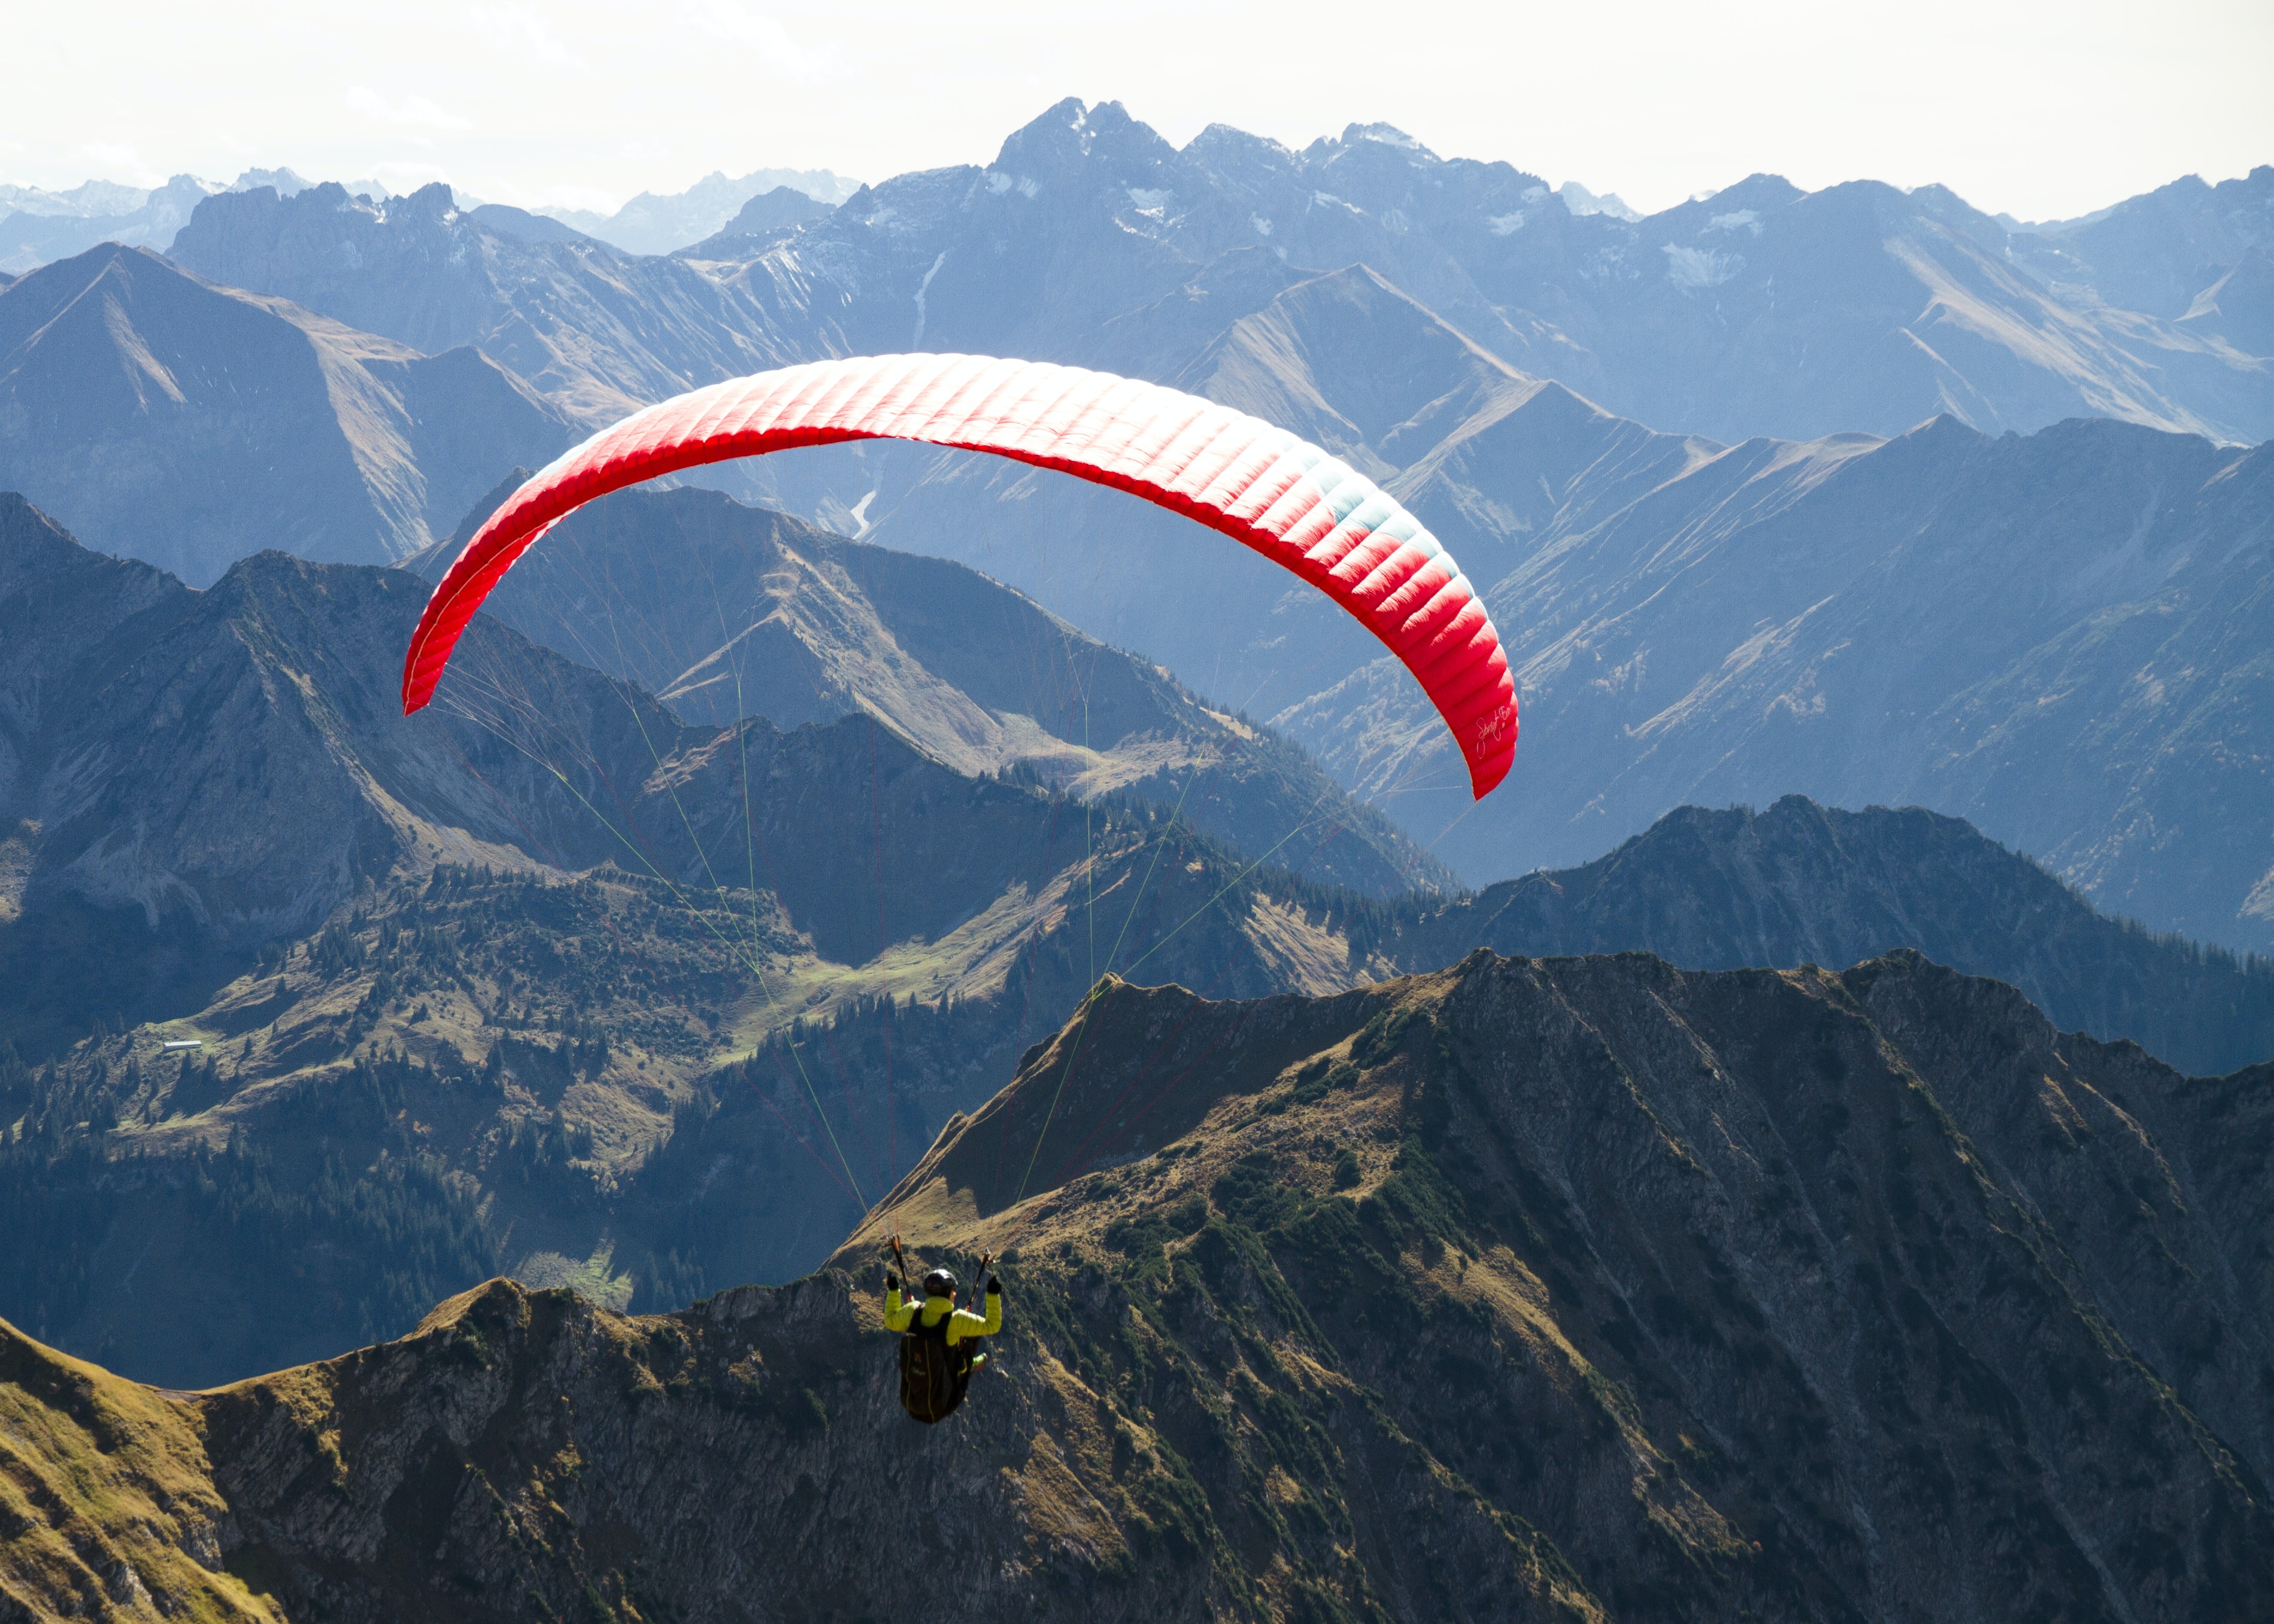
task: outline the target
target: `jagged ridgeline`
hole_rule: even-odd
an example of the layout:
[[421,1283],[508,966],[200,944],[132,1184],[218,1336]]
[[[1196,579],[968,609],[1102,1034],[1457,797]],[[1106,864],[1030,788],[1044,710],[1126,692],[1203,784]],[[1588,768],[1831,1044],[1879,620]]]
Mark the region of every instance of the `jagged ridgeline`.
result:
[[[2187,1080],[2133,1047],[2059,1034],[2014,991],[1901,954],[1847,971],[1682,973],[1642,955],[1540,961],[1477,954],[1450,970],[1324,997],[1224,1001],[1109,981],[984,1109],[955,1123],[831,1268],[787,1288],[736,1288],[673,1315],[624,1319],[572,1294],[495,1282],[441,1305],[405,1341],[172,1402],[1,1331],[7,1450],[27,1509],[5,1533],[9,1574],[34,1617],[137,1597],[218,1617],[712,1618],[889,1613],[915,1572],[971,1617],[1651,1620],[2262,1616],[2274,1598],[2274,1409],[2267,1394],[2270,1071]],[[894,1222],[926,1265],[1000,1252],[1010,1308],[994,1365],[946,1425],[916,1427],[898,1409],[877,1246]]]

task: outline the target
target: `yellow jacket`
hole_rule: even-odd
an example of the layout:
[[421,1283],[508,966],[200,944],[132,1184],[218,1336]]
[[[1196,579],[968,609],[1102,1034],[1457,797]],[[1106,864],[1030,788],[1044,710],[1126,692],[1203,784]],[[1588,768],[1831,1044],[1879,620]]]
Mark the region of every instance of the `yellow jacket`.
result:
[[[1002,1294],[998,1290],[987,1293],[985,1315],[954,1308],[952,1298],[937,1295],[924,1297],[921,1308],[923,1327],[936,1327],[943,1314],[952,1314],[945,1334],[945,1342],[953,1346],[965,1338],[991,1335],[1000,1331],[1003,1314]],[[887,1329],[900,1333],[908,1329],[919,1306],[913,1297],[904,1299],[900,1287],[888,1288],[885,1302],[885,1322]]]

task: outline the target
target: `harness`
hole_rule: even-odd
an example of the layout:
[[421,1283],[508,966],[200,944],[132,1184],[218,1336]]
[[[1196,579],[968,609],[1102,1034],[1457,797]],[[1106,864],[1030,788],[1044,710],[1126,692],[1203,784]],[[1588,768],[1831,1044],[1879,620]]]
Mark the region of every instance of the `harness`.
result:
[[956,1310],[951,1305],[931,1326],[924,1325],[923,1304],[919,1304],[900,1342],[900,1401],[911,1417],[933,1425],[953,1413],[964,1399],[972,1376],[973,1354],[970,1337],[953,1345],[947,1340],[947,1330]]

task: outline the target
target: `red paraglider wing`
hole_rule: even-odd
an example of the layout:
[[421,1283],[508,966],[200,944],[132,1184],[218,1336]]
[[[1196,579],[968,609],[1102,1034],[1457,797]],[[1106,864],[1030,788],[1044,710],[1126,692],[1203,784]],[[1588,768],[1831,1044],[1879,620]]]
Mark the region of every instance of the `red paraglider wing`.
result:
[[1173,389],[1077,368],[979,357],[915,354],[819,362],[719,383],[654,405],[598,433],[525,482],[479,529],[431,597],[406,653],[402,693],[406,715],[428,703],[463,629],[508,568],[553,523],[585,503],[628,485],[693,466],[794,447],[869,439],[899,439],[998,455],[1125,490],[1211,526],[1308,581],[1359,620],[1412,672],[1455,736],[1480,800],[1507,775],[1517,737],[1517,704],[1507,659],[1487,613],[1450,556],[1417,521],[1374,485],[1324,451],[1254,417]]

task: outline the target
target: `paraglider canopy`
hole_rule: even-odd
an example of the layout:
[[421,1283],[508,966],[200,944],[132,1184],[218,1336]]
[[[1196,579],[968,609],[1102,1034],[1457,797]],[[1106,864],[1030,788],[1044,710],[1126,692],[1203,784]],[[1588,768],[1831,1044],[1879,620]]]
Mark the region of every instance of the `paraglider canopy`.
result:
[[1416,676],[1457,742],[1479,800],[1507,775],[1517,737],[1517,703],[1506,657],[1487,613],[1449,553],[1414,517],[1369,480],[1317,447],[1255,417],[1174,389],[1078,368],[981,357],[913,354],[819,362],[722,382],[651,406],[598,433],[528,480],[479,529],[431,597],[406,652],[401,694],[406,716],[428,703],[464,626],[518,556],[567,513],[612,491],[686,468],[788,448],[870,439],[899,439],[998,455],[1124,490],[1213,527],[1303,578],[1357,618]]

